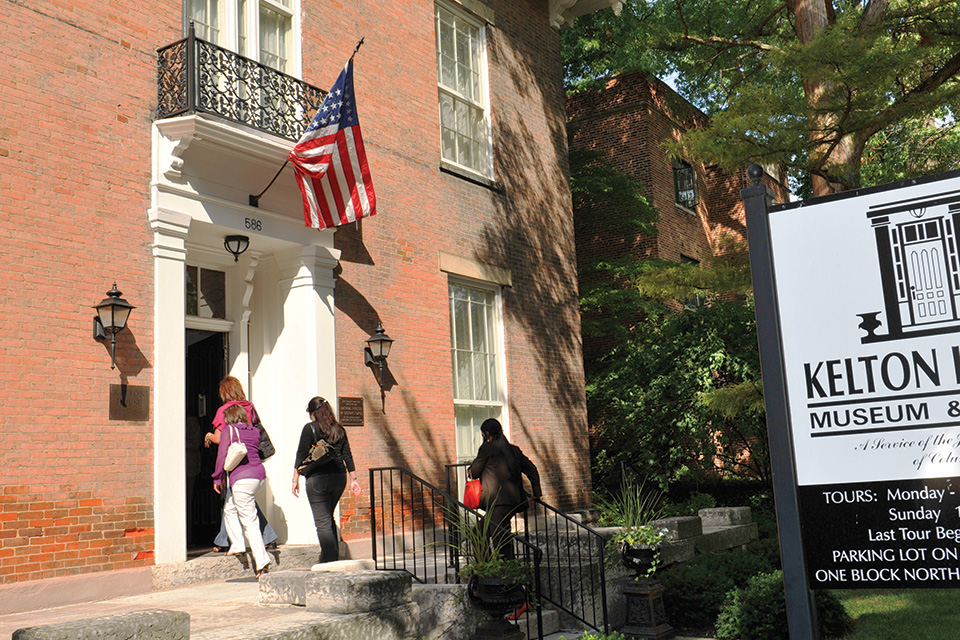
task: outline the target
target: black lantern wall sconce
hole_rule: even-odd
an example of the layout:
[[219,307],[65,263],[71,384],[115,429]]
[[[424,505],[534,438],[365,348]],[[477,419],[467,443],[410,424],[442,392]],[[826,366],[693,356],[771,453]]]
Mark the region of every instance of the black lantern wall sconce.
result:
[[387,336],[384,331],[381,324],[378,321],[378,326],[374,333],[366,341],[367,346],[364,349],[364,364],[369,367],[379,364],[379,372],[377,376],[378,385],[381,393],[382,413],[385,413],[385,392],[383,380],[385,366],[392,344],[394,340]]
[[239,255],[245,252],[248,248],[250,243],[248,237],[243,235],[229,235],[224,238],[224,247],[228,252],[234,256],[235,262],[237,262]]
[[123,330],[127,323],[130,313],[135,307],[122,298],[122,293],[117,289],[115,281],[111,290],[106,293],[107,297],[94,307],[98,315],[94,317],[94,340],[105,340],[107,334],[111,334],[111,369],[115,369],[116,334]]

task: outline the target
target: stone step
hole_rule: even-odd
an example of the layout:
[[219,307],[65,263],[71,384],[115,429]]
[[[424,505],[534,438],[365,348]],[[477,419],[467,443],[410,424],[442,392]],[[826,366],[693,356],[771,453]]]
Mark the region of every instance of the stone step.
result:
[[[170,589],[209,582],[239,578],[252,577],[255,572],[251,553],[240,556],[228,556],[222,553],[211,552],[188,560],[184,562],[159,564],[152,568],[154,590]],[[271,570],[308,569],[316,563],[319,557],[320,549],[319,545],[281,545],[277,549],[269,551],[272,561]]]
[[322,571],[306,571],[300,570],[269,572],[261,577],[259,583],[259,603],[265,604],[306,606],[307,610],[321,613],[348,614],[367,612],[401,605],[411,601],[412,577],[405,572],[379,571],[360,569],[340,569],[324,567]]

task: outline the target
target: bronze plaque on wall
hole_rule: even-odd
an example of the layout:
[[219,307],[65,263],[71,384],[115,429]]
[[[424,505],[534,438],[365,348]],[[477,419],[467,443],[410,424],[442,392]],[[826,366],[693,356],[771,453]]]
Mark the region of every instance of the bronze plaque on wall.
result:
[[344,426],[364,426],[364,416],[363,399],[360,397],[338,397],[338,407],[340,423]]
[[150,387],[118,384],[111,384],[109,398],[109,420],[145,421],[149,420],[149,407]]

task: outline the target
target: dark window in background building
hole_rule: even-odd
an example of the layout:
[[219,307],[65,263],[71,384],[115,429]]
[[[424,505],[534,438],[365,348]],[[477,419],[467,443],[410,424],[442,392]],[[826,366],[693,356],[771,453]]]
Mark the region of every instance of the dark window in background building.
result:
[[675,203],[689,209],[694,209],[698,202],[696,173],[690,164],[682,160],[674,160],[673,164],[675,195]]

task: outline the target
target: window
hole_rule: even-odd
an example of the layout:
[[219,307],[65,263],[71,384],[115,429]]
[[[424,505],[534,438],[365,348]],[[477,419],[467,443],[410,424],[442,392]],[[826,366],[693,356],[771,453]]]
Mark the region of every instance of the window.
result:
[[300,0],[184,0],[185,32],[189,27],[190,20],[194,22],[197,37],[231,50],[283,72],[296,75],[300,72],[295,68],[294,23],[298,8],[294,5]]
[[435,6],[436,28],[436,44],[441,134],[442,160],[489,178],[493,178],[491,144],[487,109],[485,30],[481,23],[441,4]]
[[226,319],[226,299],[225,272],[188,265],[186,269],[186,280],[185,284],[186,298],[186,315],[220,319]]
[[480,426],[486,418],[496,418],[502,422],[505,391],[501,378],[503,369],[500,342],[502,324],[498,290],[451,282],[449,289],[451,329],[451,346],[455,411],[457,456],[459,460],[472,460],[481,443]]
[[696,174],[692,166],[687,162],[680,160],[674,160],[673,165],[675,192],[675,203],[689,209],[694,209],[698,203],[697,184]]

